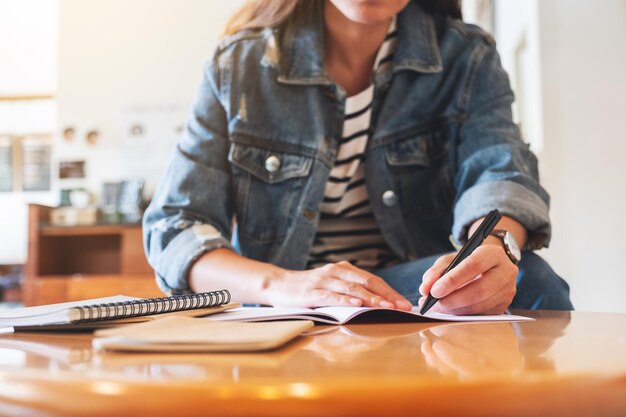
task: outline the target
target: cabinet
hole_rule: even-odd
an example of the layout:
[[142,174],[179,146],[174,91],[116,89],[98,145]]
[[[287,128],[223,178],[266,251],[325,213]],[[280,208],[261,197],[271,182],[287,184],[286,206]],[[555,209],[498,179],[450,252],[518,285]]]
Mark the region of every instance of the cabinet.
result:
[[101,225],[66,227],[53,226],[48,223],[52,207],[37,205],[29,205],[29,230],[28,253],[23,290],[23,299],[26,306],[54,303],[122,294],[139,297],[156,297],[164,295],[156,285],[153,271],[147,261],[143,250],[141,225]]

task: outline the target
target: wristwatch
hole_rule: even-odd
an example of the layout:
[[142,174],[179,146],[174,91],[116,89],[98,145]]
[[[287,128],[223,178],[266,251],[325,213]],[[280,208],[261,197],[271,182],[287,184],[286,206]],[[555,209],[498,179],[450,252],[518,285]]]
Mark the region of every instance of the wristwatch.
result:
[[514,237],[509,231],[502,229],[495,229],[489,234],[498,238],[502,241],[506,253],[510,260],[516,265],[518,264],[521,258],[521,252],[517,242]]

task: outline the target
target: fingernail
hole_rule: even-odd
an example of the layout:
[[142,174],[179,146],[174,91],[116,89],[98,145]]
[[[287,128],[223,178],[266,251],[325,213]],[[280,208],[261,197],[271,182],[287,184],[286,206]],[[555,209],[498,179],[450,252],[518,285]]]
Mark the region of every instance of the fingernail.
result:
[[354,305],[355,306],[360,306],[362,305],[362,301],[360,299],[354,298],[350,298],[349,300],[350,304]]
[[413,307],[411,303],[405,300],[401,300],[397,303],[400,308],[410,309]]
[[385,300],[381,300],[379,303],[380,306],[386,308],[395,308],[395,306],[394,304],[390,302]]

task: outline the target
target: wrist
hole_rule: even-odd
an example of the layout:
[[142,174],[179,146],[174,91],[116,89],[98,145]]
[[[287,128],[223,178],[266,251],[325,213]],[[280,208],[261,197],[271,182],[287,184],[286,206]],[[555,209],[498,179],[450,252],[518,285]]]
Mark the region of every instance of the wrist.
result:
[[490,244],[500,246],[503,250],[505,249],[503,241],[499,238],[495,236],[491,235],[490,235],[484,240],[483,244]]
[[259,295],[258,299],[261,304],[270,305],[274,304],[274,300],[273,293],[275,292],[277,284],[289,278],[288,276],[293,272],[289,270],[273,265],[269,265],[269,267],[261,272],[260,277],[260,284],[258,293]]
[[[496,231],[500,230],[504,230],[508,232],[513,237],[515,245],[518,249],[525,247],[526,242],[527,238],[527,232],[525,228],[522,224],[511,218],[507,216],[503,215],[501,220],[496,226],[494,230]],[[479,219],[470,226],[468,236],[471,236],[474,232],[479,226],[483,219]],[[506,243],[505,246],[506,249]]]

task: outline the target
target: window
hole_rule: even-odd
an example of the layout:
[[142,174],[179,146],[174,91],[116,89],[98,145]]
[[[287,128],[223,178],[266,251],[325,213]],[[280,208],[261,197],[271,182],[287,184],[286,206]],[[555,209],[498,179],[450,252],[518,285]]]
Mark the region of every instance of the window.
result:
[[27,203],[55,204],[56,196],[52,190],[50,157],[53,133],[57,127],[56,97],[58,72],[58,29],[59,21],[58,0],[0,0],[0,204],[2,215],[0,219],[0,236],[7,237],[0,240],[0,265],[22,264],[26,261],[27,238]]
[[56,128],[56,102],[55,98],[57,71],[58,11],[58,0],[0,0],[0,37],[2,44],[0,51],[0,192],[23,191],[50,191],[52,134]]

